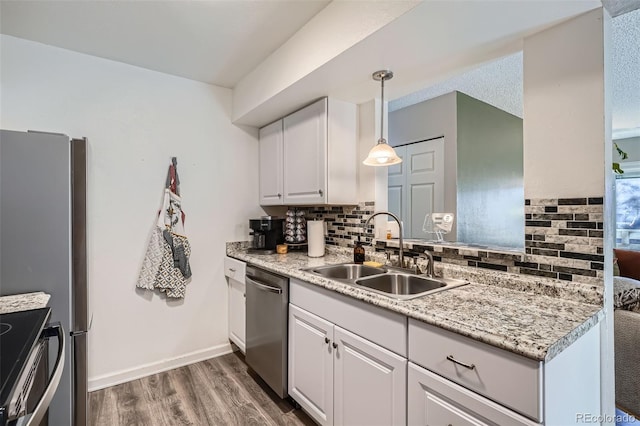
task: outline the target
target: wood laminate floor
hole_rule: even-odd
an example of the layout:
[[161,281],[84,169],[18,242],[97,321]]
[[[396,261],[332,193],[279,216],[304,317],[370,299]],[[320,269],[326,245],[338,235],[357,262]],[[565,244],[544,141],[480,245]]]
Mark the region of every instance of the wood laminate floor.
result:
[[301,410],[296,408],[287,400],[282,400],[247,366],[241,353],[235,352],[230,354],[90,393],[89,397],[90,411],[90,426],[142,425],[147,426],[181,425],[312,425],[316,424]]

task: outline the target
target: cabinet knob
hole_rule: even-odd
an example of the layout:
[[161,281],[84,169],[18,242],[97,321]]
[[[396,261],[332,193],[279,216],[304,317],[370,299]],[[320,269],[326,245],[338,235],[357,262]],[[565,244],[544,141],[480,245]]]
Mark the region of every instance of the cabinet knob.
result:
[[323,191],[324,190],[320,189],[319,188],[318,193],[321,197],[323,195]]
[[327,337],[326,336],[324,340],[326,344],[329,344],[330,343],[330,339]]
[[281,193],[277,193],[277,197],[280,198],[282,197],[282,194]]
[[332,346],[335,350],[336,349],[338,348],[338,344],[334,342],[333,341]]
[[230,273],[231,272],[234,272],[235,274],[236,270],[237,269],[232,268],[229,268]]

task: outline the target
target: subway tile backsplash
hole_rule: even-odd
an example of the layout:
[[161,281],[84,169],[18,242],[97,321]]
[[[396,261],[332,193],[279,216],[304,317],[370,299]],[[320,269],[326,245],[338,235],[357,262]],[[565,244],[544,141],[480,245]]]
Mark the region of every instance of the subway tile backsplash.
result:
[[[416,242],[408,243],[404,257],[414,257],[426,250],[432,251],[436,261],[470,267],[591,284],[602,284],[604,275],[603,232],[603,197],[585,197],[583,198],[535,199],[525,199],[525,253],[513,251],[450,245]],[[354,206],[304,207],[307,219],[324,220],[327,224],[326,244],[353,248],[358,235],[362,235],[362,242],[369,245],[374,239],[373,228],[364,229],[365,220],[375,211],[375,203],[371,201]],[[393,250],[397,254],[397,240],[389,242],[378,240],[375,244],[375,251]]]

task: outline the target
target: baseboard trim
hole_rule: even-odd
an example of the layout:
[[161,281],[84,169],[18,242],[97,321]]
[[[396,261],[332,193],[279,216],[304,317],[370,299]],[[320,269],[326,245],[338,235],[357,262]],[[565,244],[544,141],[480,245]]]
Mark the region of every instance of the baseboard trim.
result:
[[233,352],[232,346],[228,343],[182,355],[178,357],[167,359],[112,373],[88,379],[88,386],[89,392],[95,391],[141,378],[173,369],[223,355]]

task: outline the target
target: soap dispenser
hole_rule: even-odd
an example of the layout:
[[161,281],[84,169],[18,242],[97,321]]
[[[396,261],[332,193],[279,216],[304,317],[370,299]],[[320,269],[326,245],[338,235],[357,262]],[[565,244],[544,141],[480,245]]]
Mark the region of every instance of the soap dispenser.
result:
[[365,260],[365,250],[360,240],[360,236],[358,236],[358,239],[355,246],[353,251],[354,257],[354,263],[359,264],[363,264]]

